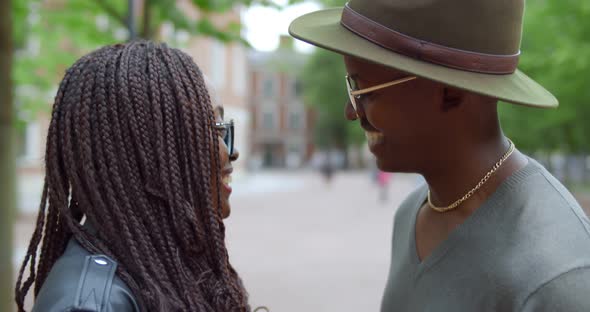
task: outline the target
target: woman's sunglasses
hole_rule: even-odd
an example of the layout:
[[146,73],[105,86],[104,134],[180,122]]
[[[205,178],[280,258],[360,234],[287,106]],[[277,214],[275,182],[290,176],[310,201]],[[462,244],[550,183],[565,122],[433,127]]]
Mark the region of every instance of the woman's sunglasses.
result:
[[227,122],[216,122],[214,126],[214,128],[220,131],[220,135],[223,139],[226,146],[227,146],[230,157],[234,152],[234,122],[235,121],[231,120]]

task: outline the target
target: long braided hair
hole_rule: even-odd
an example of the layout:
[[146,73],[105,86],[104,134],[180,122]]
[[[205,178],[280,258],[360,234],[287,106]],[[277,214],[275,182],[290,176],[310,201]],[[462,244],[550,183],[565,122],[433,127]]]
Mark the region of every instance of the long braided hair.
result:
[[[15,293],[19,311],[24,311],[24,300],[32,285],[36,296],[54,263],[62,255],[69,240],[73,237],[89,252],[105,254],[119,263],[117,275],[131,288],[143,311],[249,311],[246,293],[237,274],[229,262],[224,240],[224,227],[221,215],[219,187],[220,179],[219,142],[212,124],[215,120],[210,98],[205,86],[203,74],[188,55],[162,44],[141,41],[104,47],[81,58],[66,72],[55,98],[46,149],[46,175],[36,227],[18,276]],[[93,231],[80,223],[84,220],[92,225]],[[28,266],[29,272],[25,281],[23,275]]]

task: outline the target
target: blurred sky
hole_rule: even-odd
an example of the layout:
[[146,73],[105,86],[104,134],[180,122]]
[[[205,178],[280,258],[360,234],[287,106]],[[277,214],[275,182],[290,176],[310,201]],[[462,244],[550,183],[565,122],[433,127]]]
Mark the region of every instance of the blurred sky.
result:
[[[314,2],[307,1],[295,5],[289,6],[283,10],[278,10],[266,7],[256,5],[249,8],[243,14],[243,20],[246,29],[245,36],[246,38],[256,50],[263,51],[271,51],[277,48],[279,41],[279,36],[283,34],[288,34],[288,27],[291,21],[300,15],[320,9],[320,5]],[[296,49],[302,52],[311,52],[312,46],[297,40],[295,44]],[[274,2],[280,5],[284,5],[289,1],[285,0],[274,0]]]

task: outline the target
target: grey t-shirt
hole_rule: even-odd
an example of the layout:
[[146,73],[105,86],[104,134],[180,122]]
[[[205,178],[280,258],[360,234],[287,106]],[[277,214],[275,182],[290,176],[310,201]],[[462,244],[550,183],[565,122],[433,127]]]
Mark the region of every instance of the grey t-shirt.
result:
[[590,311],[590,221],[570,193],[536,161],[529,159],[529,163],[502,183],[493,195],[462,224],[458,227],[420,263],[415,246],[415,222],[418,211],[425,201],[427,193],[426,184],[413,192],[400,207],[395,216],[390,271],[381,307],[381,312],[404,311],[419,312],[434,311],[438,312],[531,311],[571,312]]

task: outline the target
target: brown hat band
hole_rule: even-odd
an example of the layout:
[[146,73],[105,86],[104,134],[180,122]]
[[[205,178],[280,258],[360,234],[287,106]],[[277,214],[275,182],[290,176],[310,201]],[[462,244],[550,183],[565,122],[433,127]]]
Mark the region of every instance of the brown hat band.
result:
[[362,37],[389,50],[402,54],[409,57],[436,64],[467,71],[490,74],[511,74],[516,70],[520,53],[512,55],[496,55],[479,53],[452,48],[421,40],[408,36],[388,28],[358,13],[346,5],[344,8],[341,19],[341,23],[344,27]]

